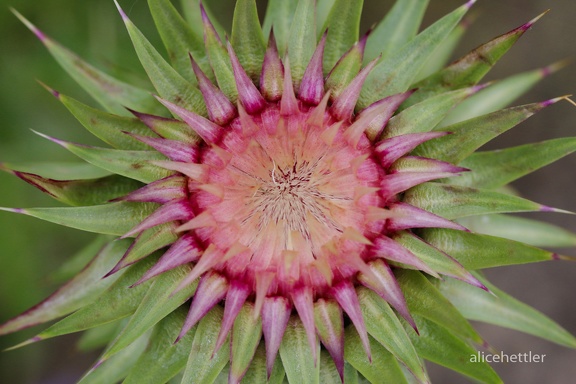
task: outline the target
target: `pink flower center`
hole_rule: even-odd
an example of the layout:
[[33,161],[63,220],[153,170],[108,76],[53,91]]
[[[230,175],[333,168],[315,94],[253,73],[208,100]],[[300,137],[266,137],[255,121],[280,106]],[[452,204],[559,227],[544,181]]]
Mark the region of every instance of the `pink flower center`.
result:
[[259,275],[272,276],[269,294],[289,291],[297,284],[311,285],[318,291],[328,286],[334,278],[349,278],[358,271],[348,258],[361,256],[369,241],[370,233],[378,233],[378,228],[366,218],[370,207],[382,206],[383,202],[377,192],[384,170],[372,159],[370,145],[352,146],[343,133],[349,124],[336,121],[326,112],[323,123],[316,125],[311,120],[312,110],[300,105],[299,112],[283,117],[276,106],[270,106],[260,114],[234,119],[218,146],[205,147],[201,156],[203,164],[208,166],[208,175],[204,183],[191,182],[190,187],[197,205],[197,216],[202,216],[209,224],[194,231],[206,245],[214,245],[223,259],[214,267],[234,279],[241,279],[255,285]]

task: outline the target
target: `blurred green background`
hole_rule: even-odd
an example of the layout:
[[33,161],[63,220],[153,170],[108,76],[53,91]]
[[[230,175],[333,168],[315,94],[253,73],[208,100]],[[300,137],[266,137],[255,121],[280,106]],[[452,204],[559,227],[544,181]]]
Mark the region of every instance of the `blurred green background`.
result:
[[[30,129],[68,140],[86,143],[97,143],[54,98],[37,84],[36,78],[62,92],[89,103],[94,104],[56,64],[38,41],[8,10],[13,6],[48,34],[102,69],[121,72],[126,76],[138,78],[143,72],[134,54],[112,0],[0,0],[0,162],[59,161],[75,161],[74,157],[59,147],[33,134]],[[35,304],[57,288],[47,276],[92,237],[92,235],[0,211],[0,321],[4,321]],[[576,57],[576,2],[572,0],[482,0],[473,8],[477,18],[457,51],[462,54],[478,45],[527,21],[548,8],[553,10],[536,25],[496,67],[487,79],[498,79],[517,72],[537,68],[558,60]],[[552,317],[576,334],[576,263],[558,262],[499,269],[487,273],[497,285]],[[96,356],[80,354],[74,347],[75,335],[0,354],[0,383],[74,383]],[[493,346],[508,353],[531,352],[549,355],[544,364],[495,365],[495,369],[510,383],[569,383],[576,377],[576,352],[516,332],[480,325],[480,331]],[[515,186],[527,197],[545,204],[576,211],[576,156],[572,156],[519,181]],[[491,144],[495,148],[576,134],[576,108],[565,102],[545,110]],[[0,172],[0,205],[12,207],[45,206],[56,205],[53,201],[15,177]],[[576,67],[572,65],[537,86],[517,103],[537,101],[576,92]],[[133,20],[153,42],[160,43],[144,0],[125,0],[119,2]],[[364,30],[379,20],[392,4],[392,0],[365,0]],[[463,0],[432,0],[425,21],[425,26],[463,3]],[[225,25],[229,25],[233,0],[207,1]],[[464,379],[430,365],[431,376],[439,383],[459,383]],[[576,231],[576,217],[547,214],[540,217]],[[38,329],[0,338],[0,350],[13,345],[34,334]],[[112,63],[122,62],[121,68],[114,68]],[[266,2],[259,1],[262,12]]]

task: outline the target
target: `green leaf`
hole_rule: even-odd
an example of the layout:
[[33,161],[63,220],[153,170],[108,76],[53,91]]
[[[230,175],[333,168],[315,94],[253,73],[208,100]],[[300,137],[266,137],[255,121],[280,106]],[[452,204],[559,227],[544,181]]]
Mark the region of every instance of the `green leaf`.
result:
[[482,214],[516,212],[524,212],[541,211],[547,209],[545,206],[519,197],[490,190],[471,188],[439,183],[430,182],[432,183],[424,183],[412,188],[405,192],[403,202],[420,208],[435,214],[451,220],[458,218]]
[[460,177],[452,179],[456,185],[486,188],[491,189],[498,188],[570,154],[576,151],[576,138],[570,137],[550,140],[513,147],[500,150],[479,152],[473,154],[459,164],[471,170]]
[[262,26],[262,32],[265,38],[270,34],[273,25],[274,34],[276,41],[279,54],[284,55],[287,45],[290,29],[298,2],[297,0],[270,0],[267,6],[265,15]]
[[260,316],[255,320],[253,315],[254,309],[254,305],[250,303],[245,303],[234,322],[232,333],[231,358],[230,371],[230,377],[237,378],[242,377],[249,367],[252,361],[253,357],[260,342],[262,334],[262,321]]
[[207,117],[207,112],[201,92],[191,83],[182,77],[176,70],[172,68],[156,50],[135,25],[121,12],[123,20],[125,24],[139,59],[155,88],[162,98],[189,110]]
[[142,336],[131,345],[120,353],[97,367],[90,370],[77,384],[90,384],[115,383],[126,377],[147,346],[150,337],[149,333]]
[[317,342],[316,346],[317,350],[317,360],[314,359],[308,341],[306,332],[302,323],[298,316],[292,316],[289,321],[282,340],[279,351],[283,366],[289,383],[308,384],[319,384],[320,354],[320,344]]
[[189,285],[176,293],[174,293],[183,279],[187,276],[191,269],[189,265],[185,265],[171,270],[160,275],[152,280],[152,284],[128,323],[116,338],[107,348],[100,359],[100,361],[105,361],[121,351],[129,345],[168,315],[179,307],[193,295],[197,287],[197,281]]
[[283,384],[285,373],[279,357],[276,358],[272,372],[269,380],[267,380],[266,363],[266,349],[264,343],[261,342],[258,346],[252,361],[248,369],[241,382],[243,384],[265,383],[272,384]]
[[511,240],[492,236],[476,234],[460,231],[445,229],[427,229],[423,231],[423,237],[428,243],[452,256],[465,266],[469,270],[481,269],[499,266],[519,264],[553,260],[558,256],[554,253]]
[[439,138],[431,140],[419,146],[413,153],[417,155],[436,159],[454,163],[459,163],[470,155],[481,146],[499,135],[514,127],[534,114],[557,100],[557,98],[548,102],[536,103],[513,107],[488,114],[446,127],[434,129],[438,130],[452,132],[452,134]]
[[117,197],[123,196],[141,187],[143,184],[135,180],[126,178],[118,175],[112,175],[97,179],[77,180],[58,180],[48,179],[35,174],[14,171],[12,173],[59,201],[72,206],[86,206],[102,204]]
[[358,106],[361,110],[376,101],[388,96],[406,91],[423,66],[426,60],[450,33],[459,22],[469,8],[469,4],[465,4],[436,22],[403,46],[398,53],[383,60],[372,70],[366,81],[360,96]]
[[150,282],[142,284],[133,288],[128,288],[139,279],[143,273],[153,265],[154,260],[148,259],[126,269],[119,277],[110,276],[103,279],[105,281],[110,278],[115,279],[112,285],[94,301],[53,325],[31,340],[39,341],[92,328],[113,322],[126,317],[134,313],[150,286]]
[[326,45],[324,53],[323,64],[324,73],[327,74],[341,57],[358,39],[360,20],[364,0],[336,0],[333,5],[322,30],[328,30]]
[[0,170],[6,171],[10,172],[16,170],[23,172],[31,173],[41,175],[46,178],[50,178],[60,180],[74,180],[100,178],[100,177],[109,176],[111,172],[84,162],[46,162],[13,163],[0,163]]
[[200,136],[188,125],[182,121],[178,120],[149,115],[141,115],[142,120],[155,132],[162,137],[171,140],[175,140],[194,145],[201,142]]
[[[229,360],[229,350],[222,348],[212,356],[215,349],[217,337],[220,330],[223,314],[223,310],[221,306],[217,305],[200,320],[196,328],[193,343],[191,348],[182,383],[213,383]],[[228,345],[229,336],[223,345]]]
[[342,384],[342,380],[340,377],[333,360],[329,353],[323,348],[320,352],[320,366],[319,377],[320,383],[325,384]]
[[0,208],[0,210],[4,210],[27,215],[43,220],[69,227],[79,229],[85,231],[120,236],[138,224],[152,212],[158,204],[148,203],[119,202],[110,204],[82,207],[60,207],[16,209],[8,208]]
[[452,31],[428,59],[425,65],[415,79],[418,81],[429,76],[445,67],[451,59],[454,52],[462,39],[470,24],[472,23],[474,16],[469,17],[465,17]]
[[327,20],[331,10],[336,0],[316,0],[316,28],[317,37],[319,40],[324,32],[323,27]]
[[366,47],[364,61],[366,63],[372,60],[381,54],[384,59],[400,49],[409,41],[416,36],[426,9],[430,0],[397,0],[395,4],[369,36]]
[[235,78],[227,49],[222,44],[220,39],[213,29],[206,25],[204,27],[204,37],[205,45],[208,55],[211,67],[214,73],[220,90],[234,103],[236,103],[238,94],[237,91]]
[[426,383],[426,374],[417,354],[409,338],[396,315],[385,300],[384,300],[374,292],[364,287],[358,287],[357,291],[368,333],[389,351],[399,360],[404,363],[415,377]]
[[152,164],[150,162],[156,160],[166,160],[166,157],[160,153],[155,151],[129,151],[87,146],[59,140],[56,142],[77,156],[90,163],[114,173],[120,175],[146,183],[150,183],[173,174],[173,172]]
[[357,75],[362,67],[362,51],[359,43],[352,47],[351,51],[341,58],[331,70],[328,77],[325,82],[325,90],[331,92],[330,97],[332,100],[338,97]]
[[17,12],[13,11],[20,20],[33,32],[37,35],[55,59],[70,76],[98,102],[108,111],[114,113],[121,115],[129,115],[125,107],[150,113],[160,114],[165,111],[161,105],[156,101],[148,91],[133,86],[116,79],[111,76],[104,73],[84,61],[79,57],[58,43],[54,41],[45,35],[21,15]]
[[175,242],[178,238],[176,233],[176,229],[179,225],[173,222],[171,222],[166,224],[158,225],[142,232],[139,234],[116,268],[122,268],[132,264],[148,256],[152,253]]
[[345,345],[344,343],[345,360],[350,364],[367,379],[372,383],[384,382],[388,383],[407,384],[403,374],[399,366],[398,361],[385,347],[369,335],[370,346],[372,358],[372,362],[370,362],[363,348],[361,340],[354,326],[348,326],[345,331]]
[[459,219],[459,223],[472,231],[487,235],[496,236],[517,241],[538,247],[576,247],[576,234],[572,233],[561,227],[540,221],[524,218],[506,215],[492,214],[494,215],[487,215],[477,216]]
[[290,31],[288,43],[288,52],[293,84],[297,90],[306,68],[315,50],[316,46],[315,6],[315,0],[299,0],[294,16]]
[[576,338],[552,320],[540,312],[508,295],[491,284],[476,273],[476,277],[484,283],[492,293],[487,292],[455,280],[447,279],[437,283],[440,290],[458,309],[466,318],[517,330],[572,348],[576,348]]
[[141,122],[133,117],[127,117],[111,114],[88,106],[76,100],[65,95],[59,94],[58,98],[86,129],[100,139],[115,148],[129,150],[141,150],[150,149],[147,145],[124,133],[129,132],[141,135],[157,137],[152,131]]
[[419,315],[442,326],[460,337],[471,340],[482,345],[483,340],[469,323],[460,313],[419,271],[412,271],[404,269],[396,269],[395,274],[398,282],[404,294],[410,313]]
[[492,84],[456,107],[450,113],[442,122],[441,126],[446,126],[472,118],[499,110],[508,106],[518,98],[523,95],[541,80],[550,73],[558,69],[563,64],[559,64],[540,69],[519,73]]
[[345,362],[344,373],[344,382],[348,384],[359,384],[359,378],[358,371],[351,366],[350,364],[346,363]]
[[255,0],[237,0],[234,12],[232,27],[231,43],[237,56],[242,66],[248,75],[256,83],[259,79],[266,48],[265,41],[259,19]]
[[454,106],[460,103],[475,92],[474,88],[462,89],[445,93],[429,98],[402,111],[390,119],[383,132],[383,138],[388,138],[405,134],[424,132],[432,131],[445,117]]
[[188,332],[178,343],[174,344],[174,341],[178,335],[186,317],[186,308],[180,307],[161,320],[153,330],[148,346],[129,373],[123,384],[158,383],[164,383],[176,375],[185,367],[193,340],[195,332],[195,328]]
[[157,29],[166,48],[170,62],[177,72],[192,84],[197,84],[196,79],[192,72],[190,64],[189,53],[193,56],[195,60],[206,74],[213,77],[208,61],[203,42],[202,33],[196,34],[175,8],[169,0],[148,0],[148,4]]
[[0,335],[11,333],[64,316],[91,302],[115,282],[120,277],[121,273],[105,279],[101,279],[118,261],[129,246],[129,240],[113,241],[106,245],[86,267],[71,280],[39,304],[20,315],[8,321],[0,326]]
[[[460,264],[453,258],[430,245],[414,235],[405,231],[401,231],[393,237],[395,241],[410,251],[433,270],[441,274],[465,281],[471,284],[477,284],[470,273]],[[402,265],[406,269],[413,269],[413,267]]]
[[503,383],[502,381],[488,363],[484,362],[471,361],[472,356],[476,354],[476,350],[441,326],[418,316],[414,316],[416,322],[420,333],[421,334],[417,335],[409,329],[408,331],[411,340],[419,355],[428,360],[470,377],[480,382],[492,384]]
[[533,21],[517,28],[486,43],[480,46],[442,70],[413,85],[419,90],[407,101],[408,105],[423,100],[439,93],[464,87],[469,87],[478,83],[484,76],[495,64],[514,44],[529,28],[536,20]]
[[80,351],[85,352],[93,351],[105,347],[108,343],[112,341],[122,327],[123,320],[118,320],[120,321],[113,322],[97,327],[84,331],[76,345],[76,346]]

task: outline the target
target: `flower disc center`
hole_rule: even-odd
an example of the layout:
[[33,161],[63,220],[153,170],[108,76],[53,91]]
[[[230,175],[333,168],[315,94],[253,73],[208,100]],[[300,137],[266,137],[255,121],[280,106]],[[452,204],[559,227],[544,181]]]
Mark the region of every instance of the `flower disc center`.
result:
[[366,217],[369,208],[383,205],[376,191],[384,171],[371,158],[370,149],[351,145],[345,138],[345,124],[335,121],[327,112],[321,125],[310,124],[311,111],[304,110],[289,116],[281,116],[279,108],[271,107],[257,116],[244,116],[233,121],[219,146],[207,147],[202,156],[202,163],[209,167],[207,181],[197,188],[198,214],[207,217],[211,225],[196,229],[196,233],[205,243],[215,245],[226,256],[218,268],[235,277],[246,276],[255,283],[257,273],[270,272],[280,287],[300,282],[321,286],[330,280],[347,254],[361,255],[369,241],[365,238],[372,232],[371,224]]

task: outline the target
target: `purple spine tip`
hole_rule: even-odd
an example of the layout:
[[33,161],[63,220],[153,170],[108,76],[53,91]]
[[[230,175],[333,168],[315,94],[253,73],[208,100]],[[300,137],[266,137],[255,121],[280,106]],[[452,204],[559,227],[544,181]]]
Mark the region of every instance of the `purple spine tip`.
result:
[[114,0],[114,2],[121,16],[124,21],[129,20],[128,16],[125,13],[117,1],[118,0]]
[[471,94],[474,94],[484,89],[493,84],[492,82],[486,82],[488,83],[480,84],[476,85],[470,88]]
[[477,0],[470,0],[464,5],[469,9],[475,4]]

